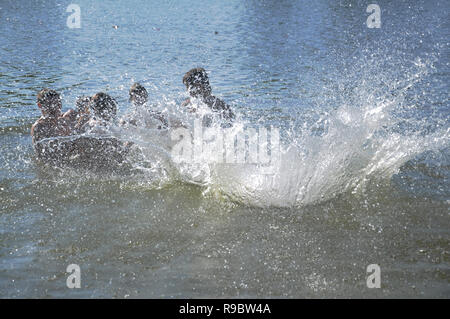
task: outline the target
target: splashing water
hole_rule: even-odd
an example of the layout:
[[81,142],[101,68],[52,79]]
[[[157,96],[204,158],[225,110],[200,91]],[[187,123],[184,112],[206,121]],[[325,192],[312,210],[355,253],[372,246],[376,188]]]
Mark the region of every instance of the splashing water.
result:
[[[285,134],[280,151],[280,163],[276,168],[268,173],[266,168],[256,164],[244,164],[212,163],[209,158],[202,158],[203,163],[189,164],[178,164],[173,161],[171,150],[175,143],[170,136],[170,131],[139,128],[118,129],[113,133],[116,137],[133,141],[141,151],[139,161],[135,158],[134,164],[137,169],[144,169],[154,182],[155,178],[159,180],[158,186],[179,181],[204,186],[204,195],[211,195],[247,205],[265,207],[269,206],[292,207],[305,205],[330,199],[342,193],[352,191],[355,195],[364,193],[367,182],[374,179],[388,181],[405,162],[426,151],[443,149],[448,146],[450,129],[444,126],[427,135],[417,128],[421,126],[421,121],[403,118],[399,111],[405,108],[411,109],[415,106],[407,105],[407,96],[417,83],[424,80],[432,68],[432,60],[423,61],[417,58],[411,65],[410,69],[399,77],[394,78],[392,73],[380,72],[379,66],[366,68],[374,63],[363,63],[354,67],[354,73],[360,71],[364,74],[358,76],[359,81],[348,98],[356,104],[342,104],[321,116],[314,122],[307,124],[307,118],[300,128],[294,125],[281,132]],[[165,102],[158,105],[165,113],[178,118],[185,124],[194,135],[194,116],[178,110],[174,102]],[[240,116],[233,129],[225,134],[235,134],[250,122]],[[398,129],[406,121],[414,127],[416,132]],[[344,94],[337,90],[335,94]],[[321,132],[317,135],[317,126]]]

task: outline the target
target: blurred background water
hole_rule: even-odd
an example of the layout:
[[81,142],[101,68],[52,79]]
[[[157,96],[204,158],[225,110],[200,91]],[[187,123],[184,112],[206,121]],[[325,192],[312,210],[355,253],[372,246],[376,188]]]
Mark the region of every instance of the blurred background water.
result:
[[[450,297],[449,231],[450,177],[449,142],[449,1],[376,1],[381,9],[381,29],[369,29],[366,24],[368,1],[296,1],[292,0],[204,1],[76,1],[81,10],[81,29],[71,29],[66,26],[68,1],[0,1],[0,297],[117,297]],[[117,99],[121,115],[129,110],[127,95],[132,82],[139,81],[148,89],[151,103],[176,113],[176,106],[186,97],[181,79],[185,72],[200,65],[208,70],[214,94],[228,102],[238,115],[238,122],[280,127],[283,144],[282,170],[269,182],[257,172],[227,167],[214,168],[202,186],[142,169],[130,174],[102,174],[80,170],[62,170],[44,167],[35,161],[29,133],[31,125],[40,115],[36,105],[36,93],[45,86],[62,93],[64,109],[72,108],[78,96],[104,91]],[[72,262],[81,266],[82,289],[67,289],[65,268]],[[381,266],[381,289],[366,288],[366,266],[376,263]]]

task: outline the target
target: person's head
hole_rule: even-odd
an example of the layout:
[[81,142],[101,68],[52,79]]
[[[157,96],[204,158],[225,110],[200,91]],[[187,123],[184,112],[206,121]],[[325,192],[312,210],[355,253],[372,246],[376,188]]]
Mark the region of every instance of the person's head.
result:
[[138,83],[134,83],[131,87],[129,91],[129,101],[136,105],[143,105],[147,102],[148,98],[148,94],[146,89],[140,84]]
[[44,115],[56,117],[60,114],[62,106],[61,99],[60,95],[54,90],[45,88],[38,93],[37,98],[37,104],[40,109]]
[[89,106],[91,101],[91,97],[87,96],[82,96],[76,99],[76,111],[81,114],[84,114],[89,113]]
[[90,106],[95,116],[104,120],[109,121],[115,118],[117,110],[117,105],[114,99],[105,93],[99,92],[92,97],[90,101]]
[[205,69],[201,68],[194,68],[189,71],[184,75],[183,79],[183,83],[186,87],[190,95],[194,97],[198,97],[200,96],[205,97],[211,94],[212,89],[209,83],[209,79]]

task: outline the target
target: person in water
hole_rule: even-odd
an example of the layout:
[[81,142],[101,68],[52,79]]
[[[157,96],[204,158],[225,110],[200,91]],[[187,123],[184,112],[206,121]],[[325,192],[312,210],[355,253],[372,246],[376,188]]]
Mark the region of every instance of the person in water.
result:
[[117,103],[112,97],[107,94],[103,92],[99,92],[90,98],[89,103],[89,108],[92,113],[89,120],[84,123],[77,123],[76,129],[82,132],[96,127],[98,128],[102,127],[107,126],[113,123],[116,117],[117,111]]
[[54,90],[46,88],[40,91],[37,96],[37,104],[43,115],[35,122],[31,128],[32,143],[39,158],[42,158],[45,154],[45,149],[44,144],[40,142],[44,139],[55,137],[67,136],[71,134],[70,126],[67,120],[63,118],[61,112],[62,104],[60,95]]
[[42,113],[42,115],[31,128],[32,145],[39,160],[50,163],[59,163],[61,158],[65,158],[70,151],[70,145],[62,141],[61,137],[67,136],[71,134],[70,123],[62,117],[61,108],[62,108],[61,97],[55,90],[47,89],[47,88],[40,91],[37,96],[37,104]]
[[185,100],[181,105],[185,107],[190,107],[192,112],[196,112],[196,109],[192,108],[192,98],[198,99],[205,104],[214,112],[219,114],[221,119],[230,122],[234,120],[235,116],[230,107],[230,106],[220,99],[212,95],[212,89],[210,85],[208,76],[204,68],[194,68],[189,71],[184,75],[183,79],[183,83],[186,87],[191,97]]
[[131,87],[129,91],[129,100],[133,105],[138,106],[144,106],[148,101],[148,93],[146,89],[139,83],[134,83]]
[[90,116],[89,105],[92,97],[86,96],[80,96],[76,101],[76,110],[71,109],[63,114],[63,118],[67,120],[70,124],[72,130],[76,133],[76,127],[81,127],[89,121]]
[[73,143],[75,151],[78,156],[78,160],[84,167],[107,168],[124,161],[126,156],[130,150],[132,143],[128,142],[124,142],[114,137],[110,136],[111,131],[108,129],[114,124],[117,113],[117,103],[112,97],[105,93],[99,92],[90,98],[89,102],[89,106],[91,113],[91,118],[83,124],[79,121],[76,129],[80,132],[94,133],[94,136],[82,136]]
[[138,83],[134,83],[131,87],[129,91],[129,100],[132,104],[134,108],[133,113],[128,116],[128,119],[122,119],[121,124],[130,124],[134,126],[143,126],[147,128],[155,128],[162,129],[168,127],[168,122],[166,118],[159,112],[155,111],[149,109],[148,100],[148,93],[146,89],[142,85]]

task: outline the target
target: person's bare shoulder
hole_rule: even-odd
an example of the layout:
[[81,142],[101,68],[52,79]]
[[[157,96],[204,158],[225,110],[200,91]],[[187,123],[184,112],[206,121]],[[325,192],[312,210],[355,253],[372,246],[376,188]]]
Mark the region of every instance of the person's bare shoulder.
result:
[[34,135],[36,130],[37,130],[37,128],[39,125],[39,120],[37,120],[31,127],[31,128],[30,132],[32,136]]
[[90,115],[86,114],[82,114],[78,119],[74,127],[74,130],[77,132],[84,132],[86,127],[86,126],[90,120],[91,119]]
[[33,142],[37,141],[42,138],[43,138],[45,125],[42,120],[43,119],[39,119],[32,125],[31,130],[31,135],[33,139]]
[[57,136],[67,136],[72,134],[72,128],[74,125],[72,121],[67,118],[61,117],[59,117],[57,123]]
[[76,121],[77,115],[78,115],[76,111],[72,109],[71,109],[67,111],[62,115],[62,118],[70,121]]
[[62,117],[65,118],[66,118],[76,113],[76,111],[72,109],[69,109],[69,110],[64,113],[63,113]]

